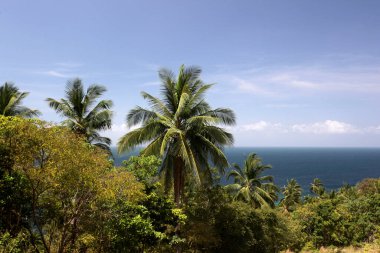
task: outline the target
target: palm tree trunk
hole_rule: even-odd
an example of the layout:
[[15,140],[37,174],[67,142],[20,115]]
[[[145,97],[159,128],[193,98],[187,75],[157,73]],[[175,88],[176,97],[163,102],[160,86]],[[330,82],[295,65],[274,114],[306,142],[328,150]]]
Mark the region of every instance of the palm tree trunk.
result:
[[[174,195],[175,203],[177,207],[180,207],[183,193],[184,181],[184,163],[181,158],[177,157],[174,160]],[[178,223],[175,229],[175,233],[179,238],[181,227],[180,229],[180,224]],[[176,253],[180,253],[182,252],[182,248],[179,244],[176,248]]]
[[174,198],[176,206],[179,207],[181,203],[181,197],[182,197],[184,176],[183,169],[183,162],[181,159],[181,158],[176,157],[174,161]]

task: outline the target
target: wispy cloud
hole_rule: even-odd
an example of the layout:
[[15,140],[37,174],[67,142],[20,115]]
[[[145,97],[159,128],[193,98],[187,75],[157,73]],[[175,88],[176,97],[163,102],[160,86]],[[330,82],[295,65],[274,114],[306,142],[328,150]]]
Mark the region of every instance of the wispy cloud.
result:
[[365,128],[365,132],[370,133],[380,134],[380,125],[376,126],[372,126]]
[[236,83],[238,91],[242,91],[242,92],[255,94],[267,96],[275,96],[276,94],[276,93],[262,87],[254,82],[238,78],[234,78],[234,83]]
[[375,93],[380,93],[380,65],[365,66],[355,65],[350,66],[302,66],[257,68],[253,67],[250,69],[238,69],[226,70],[221,74],[216,74],[210,77],[220,83],[225,83],[231,88],[231,92],[251,93],[260,96],[277,96],[281,97],[289,95],[310,92],[314,93],[323,92]]
[[49,66],[54,66],[44,70],[32,71],[35,74],[43,75],[51,77],[66,78],[72,78],[78,76],[78,72],[83,65],[84,64],[73,62],[59,62],[52,64]]
[[321,135],[360,134],[380,134],[380,126],[358,127],[349,123],[336,120],[327,120],[318,122],[308,123],[286,124],[278,122],[273,122],[261,120],[261,121],[254,122],[247,124],[239,125],[230,129],[233,131],[238,132],[245,132],[280,133],[284,133],[282,134],[291,133]]
[[272,76],[268,79],[272,82],[296,88],[305,89],[314,89],[319,87],[320,86],[316,83],[308,80],[304,80],[300,77],[295,74],[287,72],[283,72],[285,73],[280,73]]
[[41,73],[41,74],[53,77],[67,78],[70,77],[70,76],[64,73],[58,71],[52,70],[48,71],[39,72]]

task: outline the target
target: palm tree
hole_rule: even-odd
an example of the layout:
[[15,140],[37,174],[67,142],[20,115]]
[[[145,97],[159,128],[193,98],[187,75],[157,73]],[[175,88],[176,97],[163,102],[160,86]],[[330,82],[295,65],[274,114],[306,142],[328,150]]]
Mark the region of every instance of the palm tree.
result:
[[41,113],[37,110],[33,110],[21,105],[22,101],[29,93],[27,92],[20,92],[18,88],[12,83],[7,82],[2,86],[0,88],[0,115],[9,116],[17,116],[28,117],[26,118],[37,116]]
[[295,206],[301,202],[301,197],[302,191],[301,187],[294,178],[289,181],[287,181],[287,185],[283,187],[283,191],[282,192],[284,196],[280,201],[280,205],[284,207],[285,211],[289,212],[294,210]]
[[130,111],[127,117],[127,123],[129,127],[140,126],[124,135],[119,141],[118,148],[119,154],[139,145],[149,143],[141,152],[143,156],[160,155],[163,159],[160,171],[160,176],[164,181],[167,191],[173,184],[175,204],[180,205],[186,179],[194,179],[198,185],[202,179],[201,175],[211,176],[209,161],[221,170],[229,165],[223,151],[223,145],[230,145],[234,142],[232,135],[219,126],[235,124],[235,114],[229,109],[222,108],[212,109],[204,99],[205,92],[213,85],[203,83],[200,78],[201,69],[197,67],[190,67],[186,68],[182,65],[179,70],[178,78],[168,69],[160,69],[159,74],[162,84],[162,100],[143,91],[141,96],[149,102],[151,109],[145,109],[138,106]]
[[96,103],[96,100],[106,91],[105,87],[97,85],[90,85],[85,93],[84,88],[80,79],[68,80],[65,91],[66,96],[58,101],[52,98],[48,98],[47,101],[50,107],[52,108],[58,113],[67,119],[62,123],[70,128],[75,132],[85,137],[89,143],[93,144],[110,152],[110,147],[111,141],[109,138],[100,136],[99,131],[109,129],[111,128],[112,111],[110,109],[113,104],[111,100],[102,100]]
[[315,194],[320,197],[324,194],[325,190],[324,186],[322,182],[319,178],[315,178],[311,184],[310,185],[310,192]]
[[261,176],[261,173],[266,170],[272,167],[269,165],[263,165],[261,159],[256,154],[252,153],[247,156],[247,157],[244,163],[244,168],[242,169],[238,164],[233,164],[234,170],[230,171],[228,175],[228,179],[233,176],[235,182],[226,186],[227,191],[233,193],[233,198],[236,200],[241,200],[252,204],[254,208],[259,208],[263,206],[267,206],[274,207],[275,202],[277,199],[277,193],[278,189],[273,182],[273,176]]

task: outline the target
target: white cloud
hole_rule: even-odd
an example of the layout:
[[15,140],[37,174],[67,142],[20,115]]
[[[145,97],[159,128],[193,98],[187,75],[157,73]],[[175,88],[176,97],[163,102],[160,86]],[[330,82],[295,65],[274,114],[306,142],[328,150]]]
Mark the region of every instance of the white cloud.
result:
[[238,132],[245,132],[280,133],[290,133],[317,134],[339,134],[376,133],[380,133],[380,126],[376,127],[366,128],[360,129],[348,123],[338,121],[334,120],[328,120],[321,122],[292,124],[275,123],[262,120],[255,122],[238,126],[231,129]]
[[112,124],[112,126],[110,130],[107,130],[103,132],[105,137],[106,136],[112,139],[112,145],[113,145],[117,144],[120,138],[127,133],[141,126],[138,126],[140,125],[129,128],[128,129],[127,124],[123,123],[121,124]]
[[128,129],[126,124],[124,123],[119,125],[117,124],[112,124],[111,131],[113,132],[122,133],[126,133]]
[[318,122],[310,124],[296,124],[292,126],[291,127],[292,131],[302,133],[324,134],[337,134],[356,133],[361,132],[357,128],[350,124],[343,122],[332,120],[327,120],[323,122]]
[[250,123],[235,127],[236,130],[239,131],[248,131],[265,132],[263,131],[270,132],[287,132],[288,130],[280,123],[274,123],[266,121],[261,120],[261,121]]
[[48,71],[42,72],[40,73],[43,74],[54,77],[67,78],[70,76],[66,74],[64,74],[64,73],[52,70]]
[[255,123],[244,125],[241,127],[245,130],[261,131],[267,128],[269,124],[267,122],[263,121],[260,121]]
[[140,127],[140,125],[137,125],[130,128],[128,128],[127,124],[123,123],[124,124],[112,124],[111,130],[109,131],[116,133],[120,133],[124,134],[128,132],[136,129]]

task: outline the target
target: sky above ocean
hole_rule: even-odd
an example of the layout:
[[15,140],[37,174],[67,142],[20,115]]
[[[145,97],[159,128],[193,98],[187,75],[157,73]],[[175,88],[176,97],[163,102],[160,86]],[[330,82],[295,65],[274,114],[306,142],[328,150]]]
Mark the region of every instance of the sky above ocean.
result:
[[140,91],[146,91],[154,95],[159,95],[160,90],[157,72],[163,66],[176,72],[181,64],[199,66],[203,69],[202,78],[206,83],[216,83],[206,98],[213,107],[228,107],[236,111],[237,125],[229,130],[234,134],[236,146],[357,146],[380,147],[380,1],[325,0],[315,1],[293,0],[268,0],[214,1],[210,0],[178,1],[171,0],[153,1],[136,1],[68,0],[62,1],[40,0],[1,0],[0,7],[0,84],[12,80],[21,90],[31,92],[23,104],[42,111],[42,119],[55,122],[63,120],[44,102],[47,97],[62,98],[67,80],[77,77],[81,78],[86,86],[94,83],[106,86],[108,90],[104,98],[113,100],[115,113],[112,130],[105,132],[115,142],[129,130],[124,123],[127,112],[137,105],[148,107],[147,103],[141,98]]

